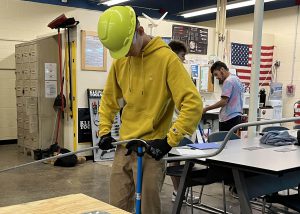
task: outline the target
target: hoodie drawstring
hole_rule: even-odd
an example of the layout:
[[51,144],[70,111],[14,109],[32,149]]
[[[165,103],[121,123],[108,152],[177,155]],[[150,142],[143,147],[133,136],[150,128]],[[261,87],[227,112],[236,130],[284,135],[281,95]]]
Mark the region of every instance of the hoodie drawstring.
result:
[[[143,66],[144,52],[142,52],[142,63],[141,67],[142,79],[142,90],[141,94],[144,95],[145,85],[145,75]],[[133,71],[131,71],[131,65],[132,61],[131,63],[132,58],[130,56],[128,60],[129,62],[129,91],[132,92],[132,79]]]
[[129,57],[129,91],[132,92],[131,88],[132,84],[132,78],[131,63],[131,57]]
[[144,51],[142,51],[142,74],[143,84],[142,88],[143,86],[142,91],[142,96],[144,94],[145,86],[145,75],[143,67],[143,63]]

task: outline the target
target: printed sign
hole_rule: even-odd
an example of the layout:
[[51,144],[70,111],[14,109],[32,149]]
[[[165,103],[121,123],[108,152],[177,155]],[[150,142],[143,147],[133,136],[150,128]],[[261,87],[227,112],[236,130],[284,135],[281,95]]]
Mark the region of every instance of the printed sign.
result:
[[172,28],[172,39],[181,41],[185,43],[189,50],[189,53],[199,54],[203,55],[207,55],[208,39],[208,29],[202,28],[193,27],[177,25],[173,25]]
[[90,117],[89,108],[78,108],[78,143],[81,143],[92,142],[92,138],[91,123]]
[[[98,111],[103,90],[99,89],[87,89],[88,103],[89,104],[90,120],[92,134],[92,138],[93,146],[94,146],[98,145],[100,138],[98,135],[99,127],[99,122],[102,118],[99,118]],[[93,151],[94,159],[94,161],[104,161],[113,159],[115,151],[115,149],[108,150],[104,150],[98,149]],[[119,130],[121,122],[120,121],[120,114],[118,113],[115,118],[114,122],[112,126],[111,133],[112,137],[117,140],[119,139]]]

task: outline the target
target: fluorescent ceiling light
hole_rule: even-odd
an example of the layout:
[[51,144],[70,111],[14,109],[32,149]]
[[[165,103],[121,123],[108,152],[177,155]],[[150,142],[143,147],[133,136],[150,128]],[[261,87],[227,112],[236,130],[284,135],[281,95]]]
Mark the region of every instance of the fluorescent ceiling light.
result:
[[107,1],[100,3],[106,5],[108,6],[111,6],[117,4],[129,1],[131,0],[109,0]]
[[[211,7],[213,8],[201,9],[203,10],[192,11],[181,14],[184,18],[186,18],[203,15],[212,13],[216,13],[217,11],[217,7]],[[248,0],[246,1],[241,1],[234,3],[229,4],[226,6],[226,10],[229,10],[244,7],[251,6],[255,4],[255,0]],[[275,0],[264,0],[265,4],[267,2],[277,1]]]
[[191,12],[183,14],[181,15],[185,17],[183,18],[187,18],[190,17],[203,15],[212,13],[216,13],[217,12],[217,8],[215,7],[216,8],[211,8],[205,9],[198,11]]

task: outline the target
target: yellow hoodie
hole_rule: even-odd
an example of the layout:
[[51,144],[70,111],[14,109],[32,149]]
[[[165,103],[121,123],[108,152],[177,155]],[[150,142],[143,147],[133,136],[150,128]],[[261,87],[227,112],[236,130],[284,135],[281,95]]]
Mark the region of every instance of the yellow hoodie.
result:
[[[126,104],[123,109],[121,118],[122,122],[120,129],[120,140],[124,140],[138,138],[146,140],[161,139],[167,136],[169,146],[176,146],[185,135],[192,135],[202,115],[202,111],[203,107],[201,98],[199,93],[196,89],[182,63],[177,56],[161,38],[157,37],[151,40],[144,48],[140,56],[134,57],[125,57],[114,61],[111,67],[99,108],[100,124],[99,136],[102,136],[110,132],[113,120],[116,114],[120,109],[118,100],[123,98]],[[174,103],[180,112],[179,117],[175,122],[170,129],[172,117],[174,110]]]

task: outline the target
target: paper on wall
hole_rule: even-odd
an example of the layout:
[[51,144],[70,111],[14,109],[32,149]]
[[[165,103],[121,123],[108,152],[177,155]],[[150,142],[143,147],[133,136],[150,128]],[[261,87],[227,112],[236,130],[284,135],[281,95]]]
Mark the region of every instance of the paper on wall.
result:
[[48,98],[56,98],[57,94],[57,81],[45,81],[45,97]]
[[55,63],[45,63],[45,80],[57,80],[57,64]]

